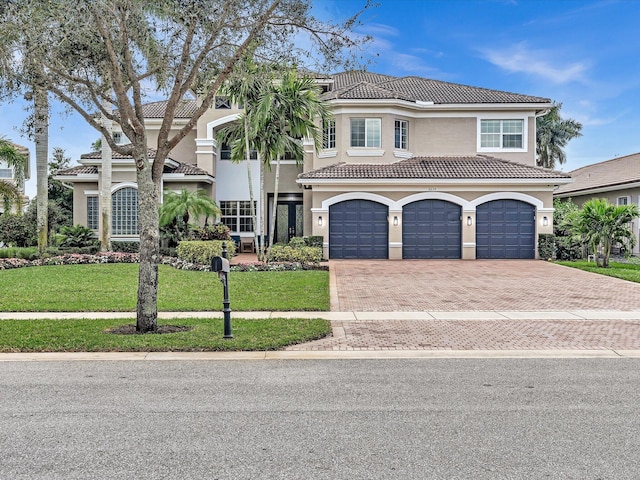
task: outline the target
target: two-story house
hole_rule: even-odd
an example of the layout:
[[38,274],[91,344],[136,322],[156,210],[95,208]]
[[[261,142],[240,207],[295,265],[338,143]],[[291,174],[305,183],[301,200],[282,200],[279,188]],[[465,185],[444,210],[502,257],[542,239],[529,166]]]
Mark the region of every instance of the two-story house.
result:
[[[286,241],[292,236],[323,235],[325,258],[462,258],[536,258],[538,233],[552,233],[553,189],[572,180],[565,174],[535,167],[535,123],[551,106],[550,99],[467,86],[416,77],[401,78],[365,72],[347,72],[317,79],[332,110],[334,119],[323,127],[325,133],[322,151],[315,152],[311,142],[305,142],[305,159],[282,161],[278,199],[274,202],[273,171],[265,170],[265,206],[257,199],[258,222],[268,223],[276,207],[276,241]],[[241,110],[223,97],[217,97],[210,110],[199,120],[198,127],[173,150],[163,178],[165,189],[206,188],[222,208],[221,220],[238,236],[253,236],[246,165],[231,163],[228,148],[215,140],[218,129],[239,117]],[[78,166],[59,173],[59,178],[74,184],[74,221],[99,229],[100,153],[83,155]],[[135,177],[132,159],[115,158],[113,174],[113,235],[115,239],[135,236]],[[145,106],[150,146],[163,114],[163,101]],[[179,125],[188,119],[197,101],[186,101],[174,124]],[[257,159],[251,161],[254,193],[260,191],[260,167]]]

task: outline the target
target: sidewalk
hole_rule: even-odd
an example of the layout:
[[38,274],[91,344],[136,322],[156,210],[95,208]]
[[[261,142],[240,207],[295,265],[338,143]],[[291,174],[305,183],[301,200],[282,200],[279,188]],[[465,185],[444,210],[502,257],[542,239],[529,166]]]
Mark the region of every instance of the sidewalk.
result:
[[[601,358],[640,357],[640,311],[592,310],[569,311],[371,312],[232,312],[232,318],[323,318],[331,321],[333,336],[289,347],[280,352],[126,353],[74,353],[0,354],[0,361],[63,360],[206,360],[347,358],[357,359],[376,358],[553,358],[561,357],[580,358],[596,357]],[[0,312],[0,320],[12,319],[135,318],[134,312],[14,313]],[[158,318],[222,318],[222,312],[160,312]]]

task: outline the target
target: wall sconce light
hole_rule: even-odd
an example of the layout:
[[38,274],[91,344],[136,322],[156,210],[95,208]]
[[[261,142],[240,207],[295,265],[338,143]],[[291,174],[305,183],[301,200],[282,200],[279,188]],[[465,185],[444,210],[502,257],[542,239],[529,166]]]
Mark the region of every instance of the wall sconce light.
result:
[[398,226],[399,221],[398,216],[394,216],[393,219],[393,224],[394,226]]
[[466,219],[467,225],[467,226],[471,226],[472,224],[472,218],[471,216],[467,216],[467,221]]
[[542,220],[542,222],[543,226],[547,226],[549,225],[549,221],[547,216],[544,216]]
[[323,226],[323,218],[324,217],[320,216],[318,218],[318,226],[321,227]]

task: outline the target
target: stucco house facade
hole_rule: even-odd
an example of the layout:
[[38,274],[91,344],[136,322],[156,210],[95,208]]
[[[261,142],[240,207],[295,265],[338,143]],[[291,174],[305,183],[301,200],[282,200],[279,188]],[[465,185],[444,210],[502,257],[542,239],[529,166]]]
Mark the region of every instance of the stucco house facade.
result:
[[[267,232],[271,212],[276,208],[276,241],[287,242],[292,236],[315,235],[323,236],[325,258],[462,258],[536,258],[538,233],[552,233],[553,191],[572,180],[567,174],[535,167],[535,117],[545,114],[552,105],[550,99],[412,77],[401,78],[367,72],[346,72],[316,79],[333,113],[333,120],[324,126],[323,148],[316,152],[311,141],[304,141],[304,159],[282,161],[278,200],[274,201],[274,174],[268,168],[265,173],[266,204],[262,206],[257,195],[258,226],[264,221]],[[219,96],[209,110],[199,121],[196,128],[172,151],[163,177],[164,189],[205,188],[223,209],[221,219],[235,235],[253,237],[246,163],[231,163],[228,147],[215,141],[217,129],[237,119],[242,110]],[[99,219],[90,212],[99,211],[100,153],[83,155],[78,166],[59,172],[58,178],[74,185],[74,222],[100,229]],[[126,237],[117,227],[126,207],[131,213],[135,191],[135,173],[132,159],[114,158],[112,193],[114,240]],[[150,147],[154,144],[163,113],[163,101],[145,106]],[[198,100],[184,100],[174,124],[178,126],[189,118]],[[251,163],[254,192],[260,192],[260,165],[256,158]],[[127,235],[134,238],[133,227]]]
[[[575,183],[561,185],[553,196],[562,199],[571,199],[577,206],[582,207],[585,202],[593,198],[603,198],[614,205],[640,204],[640,153],[636,153],[585,166],[569,172]],[[640,217],[632,221],[631,227],[637,239],[640,238]],[[640,245],[636,244],[632,251],[633,255],[640,255]]]

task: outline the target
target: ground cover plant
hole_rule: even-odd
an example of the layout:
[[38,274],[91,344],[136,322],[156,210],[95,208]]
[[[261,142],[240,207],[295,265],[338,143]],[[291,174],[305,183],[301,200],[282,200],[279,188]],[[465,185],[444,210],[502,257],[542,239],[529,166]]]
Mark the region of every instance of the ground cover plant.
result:
[[115,319],[93,320],[0,320],[0,352],[107,352],[111,351],[126,352],[177,351],[255,351],[276,350],[291,345],[325,337],[331,332],[330,322],[320,319],[287,319],[279,318],[259,320],[232,319],[234,339],[222,339],[223,329],[223,319],[168,319],[159,321],[159,327],[169,325],[189,327],[189,330],[166,334],[135,334],[125,335],[112,333],[108,331],[129,324],[133,325],[135,321],[132,314],[131,320]]
[[[111,264],[67,265],[21,268],[0,271],[0,311],[31,311],[35,312],[86,311],[135,311],[138,274],[138,264],[119,263]],[[229,294],[232,311],[326,311],[329,307],[329,276],[327,271],[299,271],[255,272],[232,272],[229,277]],[[222,309],[222,286],[216,274],[211,272],[180,270],[167,265],[159,265],[159,311],[214,311]]]
[[598,268],[595,263],[582,260],[583,261],[557,261],[558,264],[580,269],[591,272],[640,283],[640,264],[632,261],[628,263],[610,262],[608,268]]

